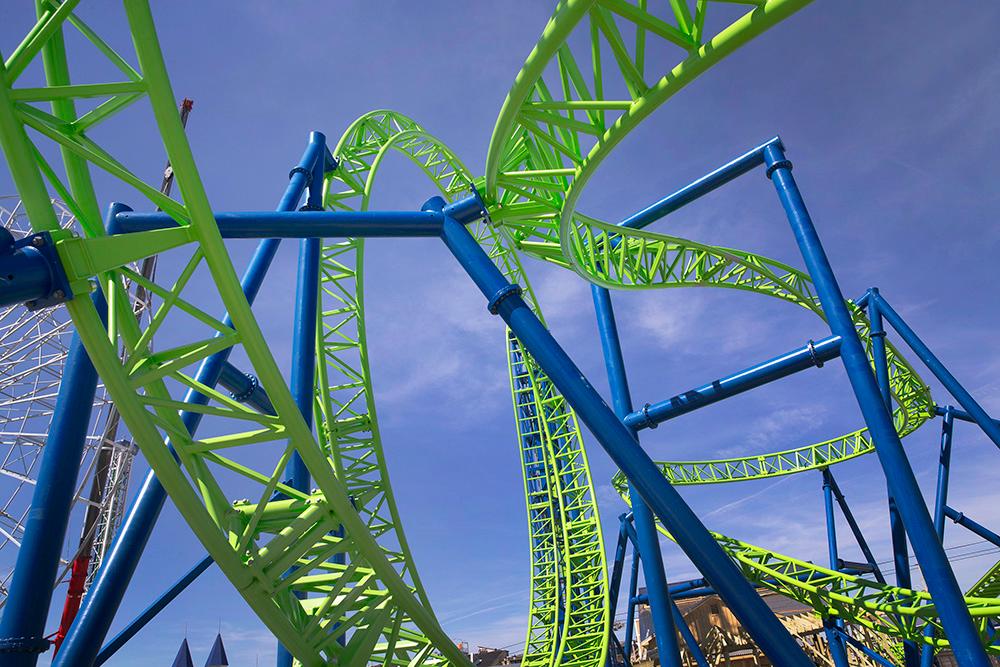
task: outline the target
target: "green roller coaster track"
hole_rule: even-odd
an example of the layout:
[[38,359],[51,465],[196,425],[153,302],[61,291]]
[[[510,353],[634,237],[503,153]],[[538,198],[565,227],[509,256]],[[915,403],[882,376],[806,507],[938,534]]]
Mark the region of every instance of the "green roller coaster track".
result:
[[[107,327],[88,298],[73,298],[66,307],[135,441],[188,524],[255,613],[302,664],[464,665],[469,663],[439,626],[415,568],[393,497],[379,433],[365,338],[362,239],[345,239],[323,248],[316,397],[318,439],[304,422],[241,290],[176,112],[175,103],[147,0],[123,1],[136,58],[123,57],[73,12],[80,0],[38,0],[38,21],[0,66],[0,142],[34,230],[52,232],[75,294],[87,294],[94,279],[110,303]],[[490,144],[483,187],[492,221],[475,223],[473,233],[510,281],[523,286],[530,305],[538,312],[516,251],[570,268],[595,284],[618,289],[710,286],[755,292],[786,300],[823,316],[806,273],[757,255],[605,223],[576,212],[576,201],[598,166],[622,139],[678,90],[752,38],[808,4],[808,0],[695,1],[670,0],[659,14],[644,0],[563,0],[558,6],[504,102]],[[509,330],[505,342],[525,490],[531,562],[531,588],[524,665],[603,666],[611,621],[604,548],[590,474],[576,416]],[[946,645],[940,634],[924,637],[925,626],[940,629],[930,596],[839,573],[716,534],[749,579],[833,615],[895,637]],[[328,175],[325,205],[333,210],[366,210],[379,166],[390,152],[401,153],[419,167],[447,200],[467,191],[473,177],[450,150],[404,115],[377,110],[358,119],[337,144],[338,169]],[[673,484],[700,484],[764,478],[824,467],[872,451],[865,429],[826,441],[772,454],[714,461],[660,463],[664,474]],[[166,198],[88,136],[92,129],[147,107],[152,113],[149,133],[158,135],[174,169],[184,203]],[[89,165],[108,173],[178,220],[178,228],[106,237]],[[214,352],[236,347],[268,391],[276,414],[262,415],[194,379],[191,371]],[[897,430],[905,436],[929,419],[933,406],[928,388],[895,350],[888,351]],[[72,85],[62,29],[72,27],[120,74],[117,80]],[[987,620],[1000,614],[996,566],[974,586],[966,602],[984,634]],[[178,274],[149,281],[127,267],[136,259],[167,252],[183,260]],[[161,305],[144,326],[133,317],[127,289],[133,281],[156,295]],[[281,482],[293,451],[303,458],[317,491],[305,494]],[[63,200],[80,222],[83,239],[59,230],[48,188]],[[212,437],[192,438],[179,419],[179,410],[200,410],[212,423]],[[678,65],[647,75],[651,63],[664,46],[680,54]],[[47,85],[16,88],[20,76],[41,59]],[[179,400],[188,388],[212,399],[201,408]],[[222,303],[232,323],[204,311],[205,302]],[[60,149],[64,178],[46,157],[54,146]],[[869,324],[855,307],[855,325],[866,342]],[[741,4],[750,9],[719,29],[712,31]]]
[[[524,658],[524,665],[594,665],[603,663],[609,627],[605,554],[590,477],[576,416],[508,330],[506,342],[525,480],[531,549],[531,586],[528,636]],[[387,554],[413,572],[405,547],[378,438],[365,345],[361,284],[363,240],[353,239],[324,247],[322,284],[325,297],[320,343],[325,363],[321,373],[325,442],[363,516],[368,516],[372,533],[380,537],[396,529],[396,545]],[[340,165],[327,184],[326,206],[334,210],[366,210],[380,165],[389,153],[401,153],[419,167],[447,200],[468,192],[472,176],[451,150],[404,115],[382,110],[363,115],[345,132],[334,151]],[[539,312],[519,261],[488,223],[480,222],[473,229],[474,235],[511,281],[523,286],[534,309]]]
[[[839,618],[851,623],[856,623],[891,637],[928,644],[940,648],[948,647],[933,601],[927,592],[896,587],[816,565],[717,533],[712,534],[738,565],[747,579],[758,585],[806,604],[822,616]],[[996,597],[998,564],[993,567],[968,592],[965,601],[989,652],[1000,656],[1000,647],[989,642],[990,624],[1000,618],[1000,597]],[[658,524],[658,530],[672,540],[670,533]],[[622,498],[629,504],[628,492],[623,491]],[[923,634],[929,626],[934,633]]]

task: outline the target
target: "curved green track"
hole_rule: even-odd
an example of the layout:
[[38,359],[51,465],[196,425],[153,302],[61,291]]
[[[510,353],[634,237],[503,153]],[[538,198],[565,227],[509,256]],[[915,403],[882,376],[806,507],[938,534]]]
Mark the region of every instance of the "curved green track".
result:
[[[77,296],[66,307],[132,435],[187,523],[258,616],[302,664],[468,665],[434,617],[407,544],[389,481],[378,425],[365,337],[362,240],[348,239],[324,247],[316,402],[318,437],[314,437],[299,413],[237,281],[181,126],[147,0],[123,1],[135,54],[123,57],[73,12],[80,0],[39,0],[39,20],[5,59],[0,74],[0,141],[33,228],[52,232]],[[661,103],[734,50],[806,4],[808,0],[686,1],[568,0],[560,2],[505,101],[491,140],[483,185],[492,220],[472,227],[478,241],[539,312],[515,251],[572,268],[593,283],[619,289],[709,286],[768,294],[823,315],[805,273],[757,255],[603,223],[576,212],[576,201],[602,160]],[[526,498],[531,560],[531,591],[524,665],[603,666],[610,624],[605,556],[593,488],[576,416],[509,330],[505,342]],[[922,636],[926,624],[940,629],[929,596],[851,577],[717,535],[749,579],[811,605],[822,615],[836,615],[896,637],[945,644]],[[411,120],[391,111],[373,111],[348,128],[334,151],[340,163],[327,182],[326,207],[336,210],[366,210],[381,162],[391,153],[403,155],[419,167],[447,200],[466,192],[472,176],[451,151]],[[665,476],[675,484],[718,483],[788,474],[829,465],[872,451],[864,429],[831,440],[771,454],[715,461],[660,463]],[[119,114],[144,115],[151,136],[159,136],[175,172],[183,204],[164,197],[90,137],[91,129],[111,125]],[[106,238],[89,168],[106,171],[181,223],[174,229]],[[277,414],[262,415],[192,378],[204,358],[231,347],[267,389]],[[906,362],[890,348],[890,373],[897,428],[905,436],[927,420],[933,407],[927,388]],[[72,85],[62,30],[77,30],[106,60],[116,79]],[[184,392],[192,388],[212,399],[202,410],[212,437],[191,438],[178,417]],[[125,281],[137,281],[156,296],[160,306],[145,326],[132,317]],[[168,252],[181,269],[150,282],[128,268],[129,261]],[[302,455],[317,491],[305,494],[282,483],[292,451]],[[50,187],[77,216],[86,237],[73,238],[60,231],[50,201]],[[1000,599],[976,596],[967,602],[979,623],[1000,613]],[[109,300],[111,319],[104,327],[86,294],[93,279]],[[31,66],[44,68],[45,86],[18,85]],[[997,595],[992,570],[973,592]],[[672,49],[677,65],[648,71]],[[867,342],[868,324],[855,308],[855,326]],[[57,148],[65,176],[51,163]],[[232,324],[210,313],[228,311]]]
[[[605,555],[591,479],[575,415],[509,330],[505,338],[524,473],[531,549],[531,585],[528,634],[523,665],[602,665],[610,622]],[[363,303],[361,287],[363,240],[353,239],[325,246],[323,254],[323,321],[319,340],[326,364],[320,374],[326,443],[363,516],[369,517],[373,535],[396,534],[389,554],[415,576],[403,541],[378,438],[364,336]],[[389,154],[402,154],[423,171],[447,201],[468,193],[472,175],[446,146],[403,115],[389,111],[374,111],[356,120],[339,141],[334,153],[341,164],[327,184],[326,207],[335,210],[367,210],[380,165]],[[539,312],[518,259],[488,223],[479,222],[471,232],[509,279],[522,286],[532,307]]]
[[[613,289],[650,289],[674,287],[714,287],[743,290],[786,300],[824,317],[807,273],[759,255],[606,223],[577,212],[576,201],[604,158],[649,114],[698,75],[756,35],[807,4],[809,0],[763,0],[743,3],[753,8],[709,38],[702,29],[708,16],[720,3],[698,1],[693,15],[684,2],[670,2],[669,10],[656,15],[646,2],[600,1],[560,2],[535,50],[529,56],[503,106],[490,144],[485,187],[492,217],[503,224],[504,232],[520,251],[572,269],[592,283]],[[892,636],[946,646],[946,641],[921,634],[928,623],[942,634],[929,596],[838,573],[717,534],[716,538],[751,580],[809,605],[822,615],[836,615]],[[674,484],[709,484],[772,477],[825,467],[874,451],[866,428],[839,437],[779,452],[730,459],[660,462],[663,475]],[[929,389],[896,350],[887,345],[896,428],[902,436],[913,432],[934,415]],[[647,77],[646,54],[652,52],[651,40],[679,50],[679,63],[668,71],[662,68]],[[971,597],[966,599],[986,642],[986,621],[1000,613],[1000,599]],[[862,311],[849,303],[858,333],[870,351],[869,325]],[[627,501],[627,482],[619,472],[613,483]],[[986,591],[996,578],[991,571],[972,592]]]

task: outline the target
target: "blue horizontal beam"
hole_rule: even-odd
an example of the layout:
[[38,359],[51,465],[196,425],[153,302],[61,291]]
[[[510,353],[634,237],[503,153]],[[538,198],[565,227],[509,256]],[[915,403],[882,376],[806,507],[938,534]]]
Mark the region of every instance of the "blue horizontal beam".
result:
[[[214,214],[222,238],[236,239],[370,237],[440,237],[445,216],[466,225],[483,217],[486,211],[478,192],[448,205],[440,211],[331,211],[320,210],[219,212]],[[177,227],[179,223],[166,213],[123,211],[116,215],[115,220],[121,233],[132,233]]]
[[620,222],[620,226],[634,228],[643,228],[755,168],[764,164],[764,152],[767,147],[775,144],[780,145],[780,138],[775,137],[708,174],[636,213]]
[[823,363],[837,357],[840,352],[841,340],[840,336],[832,336],[815,343],[811,341],[805,346],[697,388],[653,404],[647,404],[642,408],[627,415],[623,421],[633,429],[655,428],[659,423],[779,379],[814,366],[821,367]]
[[[218,212],[215,216],[222,238],[231,239],[365,237],[440,237],[444,216],[437,212],[415,211],[389,211],[367,212],[339,211],[253,211],[249,212]],[[178,223],[166,213],[124,212],[118,214],[117,221],[122,232],[132,233],[177,227]]]
[[962,526],[996,546],[1000,547],[1000,536],[962,513],[949,506],[945,506],[944,511],[945,515],[956,523]]
[[[945,416],[946,412],[950,410],[952,418],[970,423],[977,423],[975,418],[967,412],[954,408],[947,408],[940,406],[935,406],[934,411],[937,416]],[[990,419],[994,424],[1000,427],[1000,420],[996,419]]]

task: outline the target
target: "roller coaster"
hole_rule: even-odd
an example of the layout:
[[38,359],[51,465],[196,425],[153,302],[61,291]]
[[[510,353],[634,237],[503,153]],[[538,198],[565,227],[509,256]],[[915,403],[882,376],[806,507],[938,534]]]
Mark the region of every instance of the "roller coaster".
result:
[[[629,661],[630,639],[621,646],[611,624],[621,596],[627,551],[635,552],[626,595],[630,617],[641,600],[651,605],[661,665],[709,664],[677,610],[675,598],[718,593],[772,665],[816,664],[758,593],[771,590],[807,605],[824,624],[831,664],[926,665],[947,650],[963,665],[986,666],[1000,651],[995,635],[1000,609],[1000,562],[967,591],[960,590],[942,545],[946,517],[999,547],[1000,537],[946,502],[954,421],[973,422],[1000,448],[1000,423],[991,418],[876,289],[846,300],[799,191],[782,141],[775,137],[621,222],[605,222],[577,210],[591,176],[622,140],[676,93],[745,44],[808,4],[808,0],[707,1],[561,0],[512,85],[497,118],[483,172],[472,171],[440,140],[404,114],[379,109],[359,117],[334,144],[314,131],[275,211],[220,212],[212,208],[186,137],[147,0],[121,2],[135,52],[121,53],[79,11],[80,0],[37,0],[37,19],[18,44],[5,45],[0,74],[0,145],[20,197],[0,234],[0,340],[5,378],[4,475],[18,482],[5,536],[17,554],[0,615],[0,654],[11,667],[32,666],[52,645],[45,628],[54,587],[67,573],[60,555],[72,511],[103,447],[119,453],[105,504],[98,558],[56,634],[55,666],[101,665],[213,562],[280,643],[279,665],[471,665],[435,617],[403,529],[380,436],[366,330],[363,278],[366,239],[384,237],[439,237],[506,327],[504,343],[526,502],[531,592],[522,665],[600,667]],[[638,408],[632,404],[611,299],[612,291],[695,287],[737,290],[773,297],[815,313],[831,334],[723,378]],[[653,461],[638,442],[642,430],[837,358],[843,363],[864,422],[848,434],[778,452],[719,460]],[[830,562],[824,567],[711,531],[683,500],[677,486],[727,484],[817,470],[823,473]],[[750,253],[650,231],[648,225],[751,172],[776,191],[801,253],[804,269]],[[525,256],[557,265],[590,282],[612,396],[610,407],[551,335],[521,263]],[[168,497],[202,544],[207,556],[116,637],[107,636],[158,515]],[[873,453],[886,474],[897,559],[911,545],[929,590],[914,590],[905,566],[887,583],[833,476],[836,464]],[[292,364],[287,382],[251,308],[282,239],[299,239]],[[161,142],[182,198],[172,199],[92,139],[130,112],[145,118],[149,139]],[[417,211],[371,211],[371,196],[383,163],[402,156],[424,173],[433,196]],[[620,469],[612,482],[627,506],[609,558],[584,443],[583,426]],[[943,425],[935,505],[926,507],[900,440],[938,417]],[[677,542],[703,578],[667,583],[657,531]],[[65,30],[89,43],[118,76],[97,81],[71,57]],[[92,169],[134,191],[137,209],[115,202],[102,214]],[[838,504],[868,562],[847,564],[838,555],[834,514]],[[122,495],[133,441],[152,470],[127,510]],[[226,240],[260,240],[240,278]],[[952,397],[940,404],[907,357],[908,349]],[[647,593],[636,591],[640,563]]]

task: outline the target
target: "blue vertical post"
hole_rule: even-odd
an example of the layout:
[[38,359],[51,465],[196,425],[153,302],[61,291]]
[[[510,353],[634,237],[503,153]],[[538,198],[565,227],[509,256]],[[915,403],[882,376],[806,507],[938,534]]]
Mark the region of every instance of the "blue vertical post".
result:
[[[24,525],[24,533],[18,552],[13,575],[0,622],[0,662],[9,667],[34,667],[40,654],[48,651],[49,641],[44,638],[44,628],[59,566],[59,559],[69,520],[98,380],[96,371],[78,335],[74,333],[67,353],[47,441],[43,449],[31,503]],[[107,318],[107,306],[101,290],[96,290],[91,298],[102,319]]]
[[[886,333],[877,300],[878,288],[870,288],[867,308],[870,325],[870,334],[876,379],[882,398],[887,410],[892,411],[891,388],[889,382],[888,365],[885,339]],[[887,499],[890,522],[890,530],[896,583],[900,588],[912,589],[912,579],[910,571],[909,554],[905,529],[892,491],[889,489]],[[919,660],[916,644],[911,641],[904,641],[904,667],[915,667]]]
[[781,145],[775,142],[764,149],[768,175],[775,187],[813,281],[831,331],[842,338],[841,357],[879,458],[920,566],[957,659],[965,667],[986,667],[990,664],[979,638],[944,550],[938,539],[912,470],[908,463],[890,413],[885,404],[831,266],[791,173],[791,163],[785,158]]
[[[442,240],[488,301],[488,310],[503,319],[559,390],[609,455],[699,570],[730,607],[743,625],[772,661],[785,667],[807,667],[811,664],[793,638],[758,595],[673,486],[666,480],[657,466],[638,444],[632,433],[614,413],[520,296],[520,288],[509,283],[465,227],[452,216],[446,215],[442,229]],[[436,196],[424,205],[425,210],[443,210],[445,201]]]
[[[319,270],[321,243],[320,238],[305,238],[300,241],[293,328],[292,363],[290,386],[291,393],[309,429],[313,427],[313,408],[316,362],[316,346],[319,293]],[[310,138],[310,144],[320,144],[323,149],[313,165],[306,205],[299,210],[310,211],[323,211],[323,196],[325,136],[319,132],[312,132]],[[311,480],[309,472],[298,451],[292,453],[289,465],[291,487],[308,493]],[[278,642],[276,663],[278,667],[292,667],[293,657],[287,649]]]
[[698,667],[710,667],[705,656],[697,642],[673,599],[671,599],[670,603],[674,624],[679,630],[689,651]]
[[[953,407],[945,407],[942,423],[942,428],[935,502],[934,525],[939,539],[943,544],[944,536],[947,500],[950,471],[950,465],[954,420]],[[925,644],[921,651],[921,667],[932,667],[933,662],[934,650],[932,646]],[[924,631],[924,636],[933,636],[934,632],[932,627],[928,626]]]
[[886,583],[884,577],[872,552],[848,504],[844,495],[841,491],[832,472],[828,468],[826,477],[830,484],[831,490],[859,546],[862,551],[871,570],[877,581],[881,583]]
[[977,423],[987,436],[1000,448],[1000,423],[990,417],[980,405],[937,358],[909,326],[877,291],[873,288],[871,301],[876,302],[880,311],[891,325],[927,367],[967,412],[970,418]]
[[627,520],[627,514],[623,514],[619,517],[620,527],[609,585],[609,603],[612,614],[616,611],[619,600],[620,590],[624,567],[624,563],[628,542],[628,537],[625,525]]
[[631,662],[632,645],[635,621],[635,613],[640,557],[637,549],[633,548],[629,588],[627,602],[627,610],[625,626],[625,633],[623,645],[623,651],[625,658],[625,664],[630,666]]
[[[630,481],[629,490],[632,506],[632,511],[637,537],[635,548],[639,551],[657,641],[658,653],[662,665],[680,666],[679,646],[671,612],[671,604],[659,542],[653,514]],[[633,410],[620,340],[609,291],[602,287],[591,285],[603,353],[607,370],[614,409],[619,418],[623,418]],[[634,429],[630,429],[637,443],[639,438]]]
[[[836,525],[832,487],[829,469],[822,469],[824,505],[826,520],[829,562],[831,570],[839,570],[839,558],[836,531]],[[841,624],[836,621],[829,616],[824,616],[823,623],[832,659],[836,667],[849,667],[847,652],[841,637],[837,631]]]
[[939,465],[936,490],[934,523],[939,539],[943,542],[944,536],[945,520],[950,472],[950,463],[953,437],[954,417],[953,410],[950,406],[945,409],[942,424],[942,430],[939,457]]
[[[93,664],[131,580],[166,498],[166,492],[151,471],[144,480],[109,550],[53,663],[53,667],[88,667]],[[324,161],[324,146],[309,143],[297,167],[290,172],[288,185],[278,205],[278,211],[290,211],[295,209],[310,178],[310,171],[317,160]],[[244,274],[241,285],[248,302],[253,303],[262,285],[268,269],[280,245],[280,239],[267,239],[260,242]],[[227,348],[207,358],[198,369],[195,380],[207,386],[215,386],[231,351]],[[186,411],[181,413],[182,420],[192,435],[197,430],[202,416],[200,412]],[[206,404],[209,398],[191,389],[185,397],[185,403]]]

